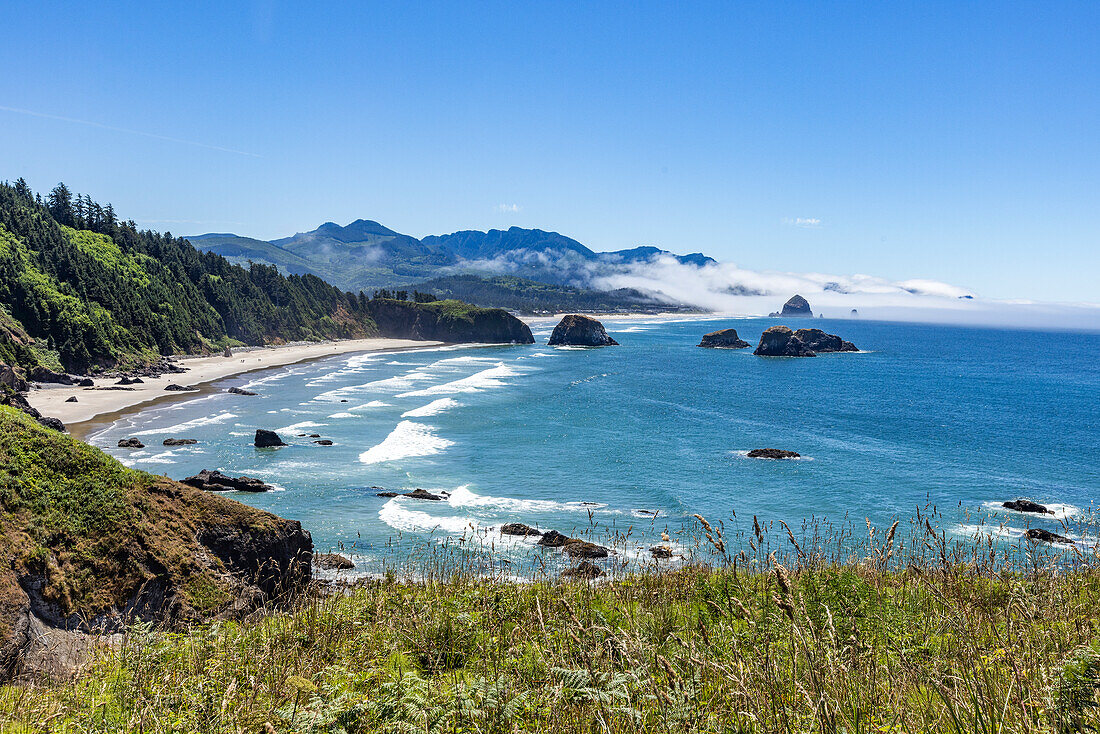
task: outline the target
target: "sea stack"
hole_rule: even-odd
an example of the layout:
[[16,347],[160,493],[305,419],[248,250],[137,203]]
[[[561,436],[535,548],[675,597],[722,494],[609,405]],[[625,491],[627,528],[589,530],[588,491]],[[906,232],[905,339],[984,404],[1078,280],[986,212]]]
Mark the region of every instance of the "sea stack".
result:
[[740,339],[735,329],[731,328],[705,334],[698,347],[711,348],[739,349],[751,346],[749,342]]
[[794,337],[802,341],[807,347],[816,352],[856,352],[860,350],[853,344],[836,335],[828,334],[820,329],[804,329],[794,331]]
[[778,325],[769,328],[763,332],[758,346],[754,351],[754,355],[761,356],[796,357],[813,357],[817,354],[805,344],[789,327]]
[[275,432],[264,429],[257,429],[255,434],[254,445],[259,448],[276,447],[286,446],[286,443]]
[[796,294],[789,299],[783,306],[781,312],[774,312],[769,315],[771,317],[787,317],[812,318],[813,314],[812,310],[807,300],[800,295]]
[[562,345],[583,346],[605,346],[618,345],[618,342],[609,336],[601,322],[595,319],[583,315],[571,314],[564,316],[554,329],[548,343],[552,346]]

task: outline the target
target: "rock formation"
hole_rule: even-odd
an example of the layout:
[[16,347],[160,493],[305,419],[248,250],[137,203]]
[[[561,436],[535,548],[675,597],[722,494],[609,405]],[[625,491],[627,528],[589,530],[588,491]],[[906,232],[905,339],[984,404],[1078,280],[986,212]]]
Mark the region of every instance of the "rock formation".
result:
[[736,329],[730,328],[705,334],[698,347],[713,348],[739,349],[750,347],[750,343],[739,338]]
[[1027,499],[1020,498],[1015,500],[1004,502],[1002,506],[1007,509],[1019,512],[1046,514],[1053,514],[1053,512],[1043,505]]
[[117,444],[118,449],[119,448],[141,449],[146,447],[144,445],[139,439],[131,437],[132,438],[120,439]]
[[758,346],[754,351],[754,355],[762,356],[801,357],[812,357],[816,356],[815,352],[794,335],[793,331],[789,327],[777,325],[769,328],[763,332]]
[[334,441],[327,439],[319,439],[312,442],[317,445],[326,446],[332,446]]
[[254,445],[259,448],[274,447],[279,447],[288,445],[274,432],[264,429],[257,429],[255,434]]
[[440,301],[424,304],[388,299],[371,299],[368,306],[372,319],[376,322],[381,336],[410,339],[441,341],[455,343],[502,343],[533,344],[534,339],[529,327],[507,311],[497,308],[481,308],[454,301]]
[[199,389],[194,386],[184,386],[173,383],[168,385],[163,389],[166,391],[174,391],[178,392],[185,391],[194,391]]
[[588,561],[582,561],[572,567],[561,572],[560,577],[563,578],[589,579],[595,579],[604,574],[604,571],[597,565]]
[[534,528],[521,523],[515,522],[503,524],[500,530],[501,534],[519,536],[541,536],[542,532]]
[[800,455],[794,451],[771,448],[764,448],[762,449],[754,449],[748,452],[747,456],[751,458],[776,459],[785,459],[800,458]]
[[259,492],[271,491],[273,487],[258,479],[245,476],[231,477],[219,471],[203,470],[198,474],[179,480],[184,484],[199,489],[216,492],[228,491]]
[[198,443],[197,439],[185,438],[168,438],[163,440],[162,445],[167,446],[174,446],[193,445]]
[[603,325],[597,320],[584,315],[572,314],[564,316],[554,329],[548,342],[550,346],[563,345],[586,346],[604,346],[619,345],[616,341],[608,335]]
[[1034,528],[1026,530],[1025,537],[1034,541],[1049,543],[1071,543],[1072,541],[1065,536],[1040,528]]
[[355,567],[354,563],[349,559],[343,555],[331,553],[325,554],[319,554],[315,553],[313,556],[313,566],[327,570],[349,570]]
[[668,546],[659,545],[649,548],[650,552],[653,558],[658,559],[668,559],[672,557],[672,551]]
[[781,311],[769,314],[770,317],[799,317],[812,318],[813,314],[810,306],[807,300],[800,295],[795,294],[783,306]]
[[40,425],[47,428],[61,432],[66,430],[64,424],[57,418],[42,416],[39,411],[28,403],[24,395],[18,392],[12,392],[0,391],[0,405],[11,407],[16,409],[31,417]]
[[238,387],[231,387],[226,390],[227,393],[245,396],[256,396],[257,393]]
[[836,352],[858,352],[858,348],[850,342],[844,341],[840,336],[828,334],[820,329],[813,328],[807,329],[803,328],[794,332],[794,336],[799,339],[809,348],[817,353]]
[[427,491],[421,488],[417,488],[412,491],[405,493],[401,496],[417,499],[435,501],[440,501],[444,498],[440,496]]

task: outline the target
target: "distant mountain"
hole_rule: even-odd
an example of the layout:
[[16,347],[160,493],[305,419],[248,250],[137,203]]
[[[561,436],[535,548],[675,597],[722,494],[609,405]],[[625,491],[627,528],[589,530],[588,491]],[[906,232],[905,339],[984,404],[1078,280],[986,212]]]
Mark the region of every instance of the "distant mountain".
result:
[[[590,288],[591,282],[614,267],[647,262],[659,257],[672,257],[681,263],[702,266],[716,261],[699,253],[680,256],[648,245],[614,252],[595,252],[576,240],[556,232],[515,227],[485,231],[467,230],[420,239],[394,231],[375,221],[359,219],[343,227],[329,221],[312,231],[266,242],[230,234],[208,234],[189,238],[196,247],[241,260],[250,259],[279,266],[285,273],[310,272],[348,290],[368,290],[381,287],[403,287],[462,274],[474,274],[490,279],[499,276],[512,276],[537,283],[576,288],[586,292],[582,300],[606,298]],[[577,302],[577,295],[558,290],[561,305]],[[485,286],[472,287],[474,281],[463,281],[461,285],[487,295],[491,290]],[[521,300],[534,291],[525,284],[514,295]],[[509,301],[499,289],[501,282],[496,282],[494,293]],[[539,293],[539,303],[548,304],[542,298],[550,293]]]

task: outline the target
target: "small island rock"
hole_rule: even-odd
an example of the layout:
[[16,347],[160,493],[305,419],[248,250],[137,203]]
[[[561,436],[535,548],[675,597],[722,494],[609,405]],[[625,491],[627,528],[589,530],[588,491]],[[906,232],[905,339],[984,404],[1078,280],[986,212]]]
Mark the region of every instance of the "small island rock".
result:
[[145,448],[144,444],[137,438],[128,438],[119,440],[117,446],[120,448],[125,448],[138,449]]
[[750,347],[750,343],[739,338],[736,329],[730,328],[705,334],[698,347],[713,348],[738,349]]
[[1025,537],[1031,540],[1048,543],[1071,543],[1072,541],[1065,536],[1040,528],[1033,528],[1026,531]]
[[254,445],[259,448],[274,447],[279,447],[288,445],[275,432],[264,429],[257,429],[255,434]]
[[238,387],[231,387],[226,390],[227,393],[245,396],[256,396],[258,393],[251,391]]
[[168,438],[163,440],[162,444],[165,446],[174,446],[193,445],[198,443],[197,439],[185,438]]
[[323,554],[315,553],[313,556],[313,565],[319,568],[327,570],[348,570],[355,567],[354,563],[349,559],[343,555],[332,553]]
[[812,329],[799,329],[794,332],[794,336],[802,341],[807,347],[816,352],[856,352],[860,350],[852,343],[844,340],[839,336],[828,334],[820,329],[810,328]]
[[747,456],[751,458],[776,459],[787,459],[800,458],[799,454],[793,451],[770,448],[764,448],[762,449],[754,449],[748,452]]
[[606,547],[586,541],[577,539],[571,539],[564,546],[566,553],[572,558],[605,558],[609,556],[609,551]]
[[667,546],[658,545],[650,548],[650,552],[653,558],[658,559],[668,559],[672,557],[672,550]]
[[770,317],[797,317],[812,318],[813,314],[812,310],[807,300],[800,295],[796,294],[789,299],[783,306],[781,311],[769,314]]
[[761,356],[790,357],[815,357],[816,353],[797,337],[791,329],[785,326],[778,325],[769,328],[763,332],[758,346],[754,351],[754,355]]
[[1002,506],[1006,509],[1013,510],[1019,512],[1047,514],[1053,514],[1053,512],[1043,505],[1027,499],[1020,498],[1012,501],[1004,502]]
[[319,440],[314,440],[313,443],[318,445],[325,446],[332,446],[334,441],[327,439],[321,439]]
[[502,526],[500,530],[501,534],[519,536],[540,536],[544,533],[536,529],[521,523],[516,522],[512,523],[507,523]]
[[540,546],[549,547],[562,547],[570,540],[569,537],[555,530],[550,530],[543,534],[538,543]]
[[427,491],[421,488],[417,488],[411,492],[404,493],[403,496],[416,499],[435,501],[440,501],[444,498],[440,496]]
[[572,314],[564,316],[554,329],[548,342],[550,346],[562,345],[585,346],[605,346],[618,345],[618,342],[609,336],[601,322],[583,315]]

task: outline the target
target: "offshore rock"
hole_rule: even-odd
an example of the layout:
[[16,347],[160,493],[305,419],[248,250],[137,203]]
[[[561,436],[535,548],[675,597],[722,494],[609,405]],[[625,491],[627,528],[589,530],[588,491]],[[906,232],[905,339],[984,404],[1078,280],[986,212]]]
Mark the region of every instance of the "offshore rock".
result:
[[207,491],[227,491],[260,492],[271,491],[273,487],[258,479],[245,476],[231,477],[219,471],[203,470],[198,474],[180,480],[183,484]]
[[349,570],[355,567],[354,563],[349,559],[343,555],[331,553],[325,554],[315,554],[313,556],[313,565],[319,568],[327,570]]
[[713,348],[739,349],[750,347],[750,343],[739,338],[736,329],[730,328],[705,334],[698,347]]
[[564,316],[554,329],[548,342],[550,346],[562,345],[585,346],[605,346],[618,345],[618,342],[609,336],[601,322],[595,319],[582,315],[572,314]]
[[287,445],[275,432],[264,429],[257,429],[255,434],[254,443],[255,446],[261,448],[286,446]]
[[609,551],[606,547],[586,541],[577,539],[571,539],[564,546],[565,552],[572,558],[605,558],[609,556]]
[[1004,502],[1002,506],[1007,509],[1020,512],[1046,514],[1052,514],[1054,513],[1045,506],[1030,500],[1021,498],[1011,501]]
[[1072,541],[1065,536],[1040,528],[1033,528],[1026,531],[1025,537],[1031,540],[1048,543],[1071,543]]
[[168,438],[163,440],[162,445],[167,446],[172,446],[193,445],[198,443],[197,439],[185,438]]
[[803,357],[815,357],[816,353],[797,337],[791,329],[785,326],[773,326],[763,332],[758,346],[753,355],[762,356]]
[[258,393],[251,391],[238,387],[231,387],[226,390],[227,393],[245,396],[256,396]]
[[604,571],[597,565],[589,561],[583,561],[570,568],[563,571],[560,575],[561,578],[594,579],[604,574]]
[[138,438],[129,438],[118,440],[117,447],[120,448],[142,449],[146,447],[144,445]]
[[417,488],[411,492],[404,493],[403,496],[416,499],[435,501],[440,501],[444,498],[440,496],[427,491],[421,488]]
[[546,547],[562,547],[571,540],[569,537],[555,530],[550,530],[543,534],[538,543],[538,545]]
[[754,449],[748,452],[747,456],[750,458],[775,459],[787,459],[800,458],[799,454],[793,451],[770,448],[764,448],[762,449]]
[[542,536],[542,532],[534,528],[521,523],[505,523],[500,530],[501,534],[517,536]]
[[813,314],[808,301],[800,295],[795,294],[785,303],[780,312],[774,312],[768,315],[771,317],[797,317],[812,318]]
[[802,341],[807,347],[816,352],[858,352],[858,347],[836,335],[828,334],[820,329],[812,328],[810,329],[799,329],[794,332],[794,336]]
[[657,545],[650,548],[650,552],[653,558],[658,559],[668,559],[672,557],[672,550],[666,546]]

